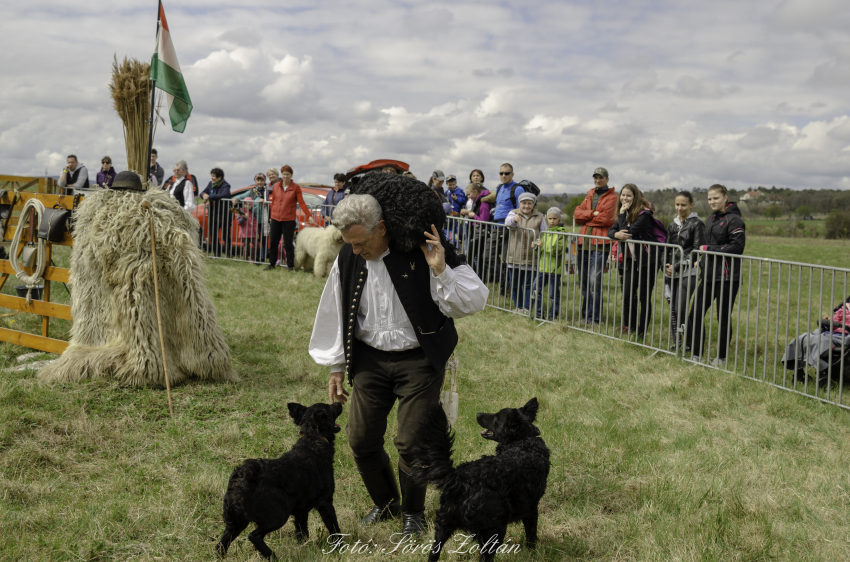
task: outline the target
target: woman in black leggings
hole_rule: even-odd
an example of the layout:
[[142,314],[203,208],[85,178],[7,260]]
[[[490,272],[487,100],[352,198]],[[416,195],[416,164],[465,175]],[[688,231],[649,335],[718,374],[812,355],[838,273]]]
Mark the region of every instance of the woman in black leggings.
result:
[[737,205],[728,201],[728,192],[726,187],[716,183],[708,189],[708,204],[714,212],[707,220],[705,228],[705,244],[699,248],[706,251],[730,254],[729,256],[705,255],[701,258],[700,282],[696,290],[694,300],[686,327],[686,351],[690,350],[694,361],[701,361],[704,347],[705,331],[703,319],[714,301],[717,301],[718,331],[719,338],[717,355],[711,362],[712,366],[725,368],[731,327],[731,314],[740,284],[742,260],[731,256],[743,254],[745,247],[745,225]]
[[655,241],[652,234],[655,220],[650,205],[636,185],[627,184],[622,187],[620,195],[620,214],[608,232],[609,238],[616,240],[623,248],[623,326],[620,331],[625,334],[636,332],[638,338],[642,338],[652,314],[652,293],[663,256],[659,254],[659,247],[641,243],[637,241]]

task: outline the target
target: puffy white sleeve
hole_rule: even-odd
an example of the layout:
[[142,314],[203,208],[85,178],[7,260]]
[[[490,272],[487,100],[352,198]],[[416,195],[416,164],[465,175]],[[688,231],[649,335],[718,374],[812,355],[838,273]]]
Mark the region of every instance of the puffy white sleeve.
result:
[[184,209],[190,212],[194,210],[195,206],[194,199],[194,189],[191,180],[187,180],[184,184],[183,190],[184,202]]
[[327,279],[319,304],[309,345],[309,353],[316,363],[320,365],[331,367],[331,372],[341,372],[345,370],[345,362],[342,313],[340,306],[341,300],[341,291],[340,278],[337,258],[334,263]]
[[488,289],[469,265],[461,265],[454,269],[447,265],[442,274],[436,277],[431,273],[430,283],[431,297],[444,315],[456,319],[471,315],[484,309],[489,295]]
[[516,213],[515,210],[511,210],[508,214],[505,220],[505,226],[514,226],[515,224],[515,217]]

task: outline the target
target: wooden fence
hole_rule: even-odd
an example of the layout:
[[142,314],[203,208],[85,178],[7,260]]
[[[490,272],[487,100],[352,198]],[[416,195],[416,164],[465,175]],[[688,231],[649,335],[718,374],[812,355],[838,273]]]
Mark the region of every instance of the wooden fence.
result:
[[[43,275],[44,281],[44,288],[41,301],[33,299],[28,305],[25,298],[0,293],[0,307],[17,311],[37,314],[42,316],[42,326],[41,335],[33,334],[0,327],[0,340],[47,352],[63,353],[69,342],[49,337],[50,318],[59,318],[72,321],[71,306],[50,302],[51,286],[52,281],[67,283],[70,278],[70,269],[51,266],[52,245],[73,246],[73,239],[67,231],[63,240],[57,243],[47,242],[45,260],[47,264]],[[53,194],[56,189],[56,181],[49,178],[34,178],[11,176],[0,176],[0,189],[8,190],[0,199],[0,204],[8,205],[12,203],[15,188],[21,192],[14,205],[8,227],[5,232],[4,242],[10,242],[19,226],[19,214],[28,199],[37,198],[48,208],[58,205],[66,209],[72,209],[74,196]],[[0,260],[0,290],[15,272],[9,260]],[[19,257],[29,237],[29,232],[22,234],[18,248],[9,248],[9,255]],[[22,268],[28,274],[32,274],[35,268]],[[28,230],[29,227],[26,223],[21,227]]]

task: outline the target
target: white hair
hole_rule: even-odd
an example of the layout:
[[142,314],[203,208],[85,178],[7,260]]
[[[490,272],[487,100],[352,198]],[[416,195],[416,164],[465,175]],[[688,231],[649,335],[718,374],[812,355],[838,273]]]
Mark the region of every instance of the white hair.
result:
[[188,166],[186,161],[184,160],[179,160],[175,163],[175,167],[177,167],[185,171],[188,171]]
[[344,232],[352,226],[357,225],[363,225],[368,232],[374,232],[379,222],[382,218],[382,210],[376,198],[371,195],[365,194],[356,194],[346,196],[334,209],[332,222],[335,227]]

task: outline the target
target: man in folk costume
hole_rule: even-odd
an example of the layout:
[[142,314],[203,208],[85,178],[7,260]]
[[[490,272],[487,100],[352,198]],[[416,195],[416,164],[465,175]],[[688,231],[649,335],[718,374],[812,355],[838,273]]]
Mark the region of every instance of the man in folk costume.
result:
[[[455,252],[442,232],[446,217],[439,202],[422,182],[404,176],[375,173],[367,175],[335,209],[333,221],[346,242],[331,270],[319,304],[309,350],[316,363],[330,367],[329,400],[345,403],[349,394],[343,387],[344,373],[353,388],[347,433],[355,462],[374,506],[361,522],[366,526],[402,514],[404,535],[424,531],[425,485],[414,484],[411,474],[414,432],[429,408],[438,408],[446,363],[459,340],[452,320],[483,311],[489,290]],[[398,399],[398,432],[393,442],[399,454],[398,473],[401,486],[400,492],[384,445],[387,417]]]

